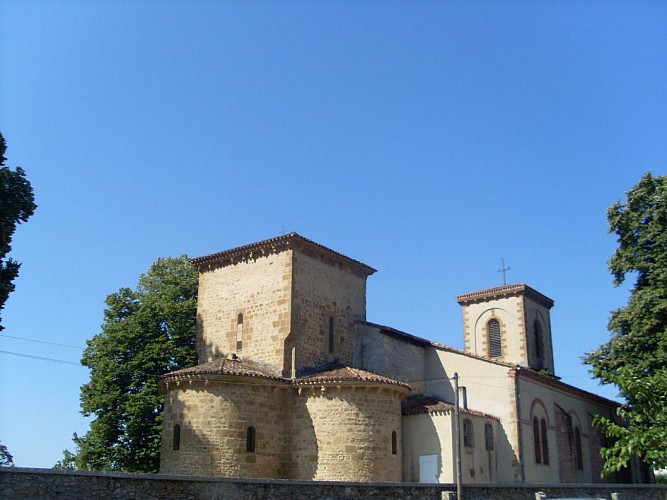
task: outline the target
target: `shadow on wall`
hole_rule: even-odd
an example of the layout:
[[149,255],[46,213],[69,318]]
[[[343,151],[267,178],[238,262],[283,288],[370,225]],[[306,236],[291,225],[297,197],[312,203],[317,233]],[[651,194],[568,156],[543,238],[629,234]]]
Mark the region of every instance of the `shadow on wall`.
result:
[[452,460],[454,453],[454,444],[446,450],[449,456],[444,456],[441,444],[441,439],[436,428],[434,420],[427,414],[402,417],[403,455],[403,462],[402,481],[407,482],[420,482],[435,483],[440,482],[440,478],[449,478],[446,471],[443,477],[443,468],[451,465],[451,477],[455,478],[455,466]]
[[[494,455],[496,476],[491,478],[491,482],[500,483],[521,482],[521,466],[517,452],[513,448],[504,427],[503,422],[498,422],[495,427],[496,431],[496,442],[494,443],[495,451]],[[524,442],[524,461],[530,458],[527,454],[528,448]],[[511,457],[511,462],[506,461],[501,457]]]
[[190,384],[186,382],[167,391],[167,400],[164,424],[160,473],[222,477],[261,478],[284,478],[283,471],[286,467],[285,460],[290,444],[289,436],[285,435],[285,419],[281,411],[291,408],[291,388],[282,383],[255,383],[251,380],[235,383],[207,380]]
[[315,480],[318,474],[319,454],[319,447],[314,424],[306,403],[307,397],[294,393],[291,408],[291,417],[288,422],[291,438],[286,440],[285,461],[288,465],[285,478],[301,480]]

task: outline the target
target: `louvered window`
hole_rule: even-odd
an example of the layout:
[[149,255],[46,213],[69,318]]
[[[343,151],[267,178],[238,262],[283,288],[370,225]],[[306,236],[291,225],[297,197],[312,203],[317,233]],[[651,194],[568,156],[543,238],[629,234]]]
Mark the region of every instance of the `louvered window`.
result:
[[502,345],[501,340],[500,325],[499,321],[495,319],[491,319],[487,324],[489,343],[489,353],[491,357],[502,357]]

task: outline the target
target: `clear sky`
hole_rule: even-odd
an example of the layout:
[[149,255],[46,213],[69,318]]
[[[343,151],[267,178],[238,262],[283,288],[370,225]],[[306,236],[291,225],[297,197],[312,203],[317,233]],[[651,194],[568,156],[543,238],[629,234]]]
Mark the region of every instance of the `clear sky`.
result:
[[[631,282],[615,289],[605,264],[617,245],[607,231],[606,210],[651,169],[655,175],[667,174],[667,2],[531,1],[512,2],[452,1],[58,1],[4,0],[0,5],[0,128],[8,144],[7,166],[23,166],[34,188],[38,211],[15,234],[12,256],[24,265],[1,318],[0,352],[0,437],[21,467],[51,467],[71,445],[72,432],[85,433],[88,423],[79,413],[79,387],[88,380],[88,370],[78,364],[86,340],[100,331],[105,297],[122,287],[132,287],[156,258],[185,254],[196,257],[293,231],[379,269],[368,281],[367,319],[461,349],[463,323],[456,295],[502,284],[501,259],[510,267],[507,282],[525,282],[555,300],[552,322],[557,374],[567,383],[613,398],[617,391],[593,382],[579,358],[606,340],[609,311],[626,303]],[[17,354],[67,361],[71,365]]]

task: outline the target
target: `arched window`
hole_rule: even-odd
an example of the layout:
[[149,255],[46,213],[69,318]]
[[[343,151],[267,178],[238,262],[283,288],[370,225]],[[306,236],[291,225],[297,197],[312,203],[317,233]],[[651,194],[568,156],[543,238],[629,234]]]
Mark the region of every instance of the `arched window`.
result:
[[577,469],[583,471],[583,457],[582,448],[581,435],[579,427],[575,427],[575,431],[574,435],[575,439],[575,456]]
[[534,455],[535,461],[538,464],[542,463],[541,443],[540,428],[540,424],[536,415],[532,420],[533,426]]
[[544,353],[543,336],[541,326],[537,318],[533,321],[533,339],[535,347],[534,348],[536,359],[535,364],[537,369],[542,369],[544,365]]
[[543,463],[548,466],[549,463],[549,449],[548,444],[547,425],[546,421],[543,417],[541,420],[541,431],[542,443]]
[[236,349],[237,351],[241,351],[243,347],[243,322],[244,318],[242,313],[239,313],[237,319],[237,328],[236,345]]
[[329,353],[333,353],[334,351],[334,319],[333,317],[329,317],[329,333],[328,337],[329,345]]
[[255,429],[253,426],[249,426],[247,430],[246,439],[246,451],[250,453],[254,453],[255,452],[256,442],[256,436]]
[[464,446],[467,447],[474,448],[474,432],[472,420],[466,419],[463,422]]
[[396,431],[392,431],[391,439],[391,443],[392,455],[397,455],[397,433]]
[[181,429],[180,425],[176,424],[173,429],[173,450],[177,452],[180,448],[180,433]]
[[502,357],[502,347],[500,325],[499,321],[495,319],[491,319],[487,324],[488,337],[489,349],[489,353],[490,357]]
[[490,451],[495,449],[494,448],[494,437],[493,426],[489,423],[485,424],[485,449]]

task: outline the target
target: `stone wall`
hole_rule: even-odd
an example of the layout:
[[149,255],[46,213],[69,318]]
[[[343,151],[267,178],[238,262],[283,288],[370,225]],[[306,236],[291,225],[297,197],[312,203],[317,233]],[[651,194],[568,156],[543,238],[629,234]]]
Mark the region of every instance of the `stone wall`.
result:
[[[286,449],[289,445],[289,433],[285,432],[289,416],[283,409],[290,406],[291,386],[276,382],[250,378],[234,380],[187,383],[167,390],[161,453],[161,473],[233,477],[282,478]],[[248,427],[253,427],[255,434],[255,452],[246,451]],[[174,425],[181,425],[179,450],[173,450]]]
[[[292,477],[300,479],[317,480],[390,481],[400,482],[402,473],[400,393],[394,389],[380,388],[339,386],[339,387],[304,389],[294,399],[293,430],[293,442],[295,473]],[[396,432],[397,440],[396,454],[392,453],[392,432]]]
[[[354,332],[354,320],[365,320],[366,276],[354,272],[344,266],[321,260],[317,255],[308,255],[294,250],[293,263],[293,309],[292,330],[296,347],[296,369],[318,366],[325,362],[336,359],[349,366],[353,364]],[[333,345],[330,351],[330,328],[333,335]]]
[[[0,469],[0,499],[24,499],[81,498],[104,498],[108,500],[134,498],[207,499],[286,499],[299,500],[336,499],[359,500],[371,498],[454,500],[456,489],[453,484],[425,485],[413,484],[349,483],[336,483],[198,478],[154,475],[56,471],[45,469],[4,468]],[[536,500],[538,492],[544,493],[543,499],[573,497],[600,498],[622,500],[667,500],[667,487],[654,485],[587,485],[567,486],[563,485],[509,486],[489,486],[476,485],[465,487],[463,491],[465,500]]]
[[[235,351],[244,358],[264,362],[274,367],[277,373],[281,373],[288,361],[289,355],[284,351],[291,328],[292,250],[286,250],[276,254],[268,254],[223,265],[216,265],[209,269],[200,271],[197,316],[197,348],[200,364]],[[238,314],[243,314],[243,337],[241,349],[237,349]]]

